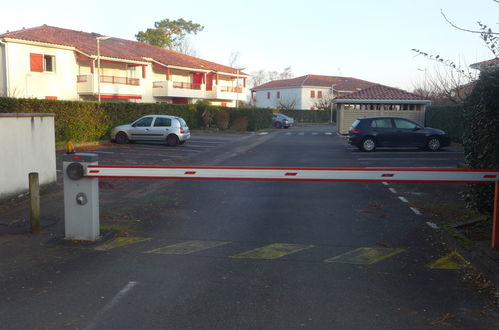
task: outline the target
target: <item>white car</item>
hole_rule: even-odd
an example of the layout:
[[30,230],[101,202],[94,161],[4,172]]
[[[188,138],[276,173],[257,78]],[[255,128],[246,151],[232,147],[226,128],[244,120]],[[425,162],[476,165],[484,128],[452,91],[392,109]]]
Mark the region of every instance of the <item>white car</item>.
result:
[[185,120],[179,117],[163,115],[149,115],[140,118],[132,123],[118,126],[112,129],[110,134],[112,140],[119,144],[127,143],[130,141],[165,141],[170,146],[176,146],[185,143],[190,137],[190,132]]

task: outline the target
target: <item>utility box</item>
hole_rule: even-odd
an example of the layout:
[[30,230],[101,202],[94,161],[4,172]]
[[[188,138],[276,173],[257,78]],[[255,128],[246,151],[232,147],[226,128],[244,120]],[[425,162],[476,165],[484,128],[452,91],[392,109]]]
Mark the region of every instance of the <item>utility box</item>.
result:
[[69,240],[77,240],[94,241],[99,238],[100,232],[99,205],[99,182],[98,178],[93,178],[85,177],[85,172],[88,165],[98,165],[98,155],[89,153],[74,153],[72,154],[64,154],[63,159],[64,202],[65,232],[65,238]]

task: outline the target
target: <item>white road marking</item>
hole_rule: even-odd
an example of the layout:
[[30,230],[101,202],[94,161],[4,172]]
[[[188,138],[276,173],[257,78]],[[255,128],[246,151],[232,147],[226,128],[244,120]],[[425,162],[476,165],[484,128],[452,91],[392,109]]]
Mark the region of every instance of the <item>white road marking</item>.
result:
[[269,132],[262,132],[257,135],[260,135],[261,136],[269,134]]
[[302,135],[301,136],[305,135],[305,133],[298,133],[298,135]]
[[323,134],[328,135],[329,135],[329,136],[334,134],[331,132],[327,132]]
[[387,182],[382,182],[383,185],[387,186],[390,184]]
[[127,285],[114,296],[113,299],[106,304],[103,309],[98,312],[90,324],[85,328],[86,330],[93,329],[96,325],[98,321],[105,313],[113,308],[119,301],[123,299],[126,294],[130,292],[137,283],[137,282],[133,281],[129,281]]
[[292,133],[288,132],[286,133],[284,134],[286,135],[292,135]]
[[392,193],[397,194],[397,191],[393,188],[389,188],[389,189]]
[[439,226],[436,224],[432,222],[426,222],[426,224],[430,227],[434,229],[439,229]]
[[418,215],[422,215],[422,214],[419,209],[418,209],[414,207],[410,207],[410,208],[414,213]]
[[311,134],[315,136],[319,134],[317,132],[313,132],[313,133]]
[[402,196],[397,197],[400,198],[398,199],[405,203],[408,203],[408,200]]

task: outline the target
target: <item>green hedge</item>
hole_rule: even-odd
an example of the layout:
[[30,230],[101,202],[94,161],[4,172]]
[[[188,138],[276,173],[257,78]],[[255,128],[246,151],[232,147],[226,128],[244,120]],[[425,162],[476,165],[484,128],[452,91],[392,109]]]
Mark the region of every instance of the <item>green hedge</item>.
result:
[[[217,107],[207,107],[205,103],[185,105],[176,105],[163,103],[159,104],[151,103],[118,103],[106,102],[99,104],[94,102],[47,100],[8,98],[0,97],[0,113],[55,113],[55,126],[56,142],[63,142],[69,140],[78,143],[90,142],[109,138],[109,132],[112,127],[132,121],[145,115],[156,114],[165,114],[177,116],[184,118],[191,129],[197,129],[212,125],[205,125],[202,116],[206,108],[210,108],[208,112],[214,119],[216,112],[229,112],[229,123],[235,125],[234,129],[240,129],[254,131],[271,127],[271,117],[272,111],[268,109],[241,109],[237,110],[228,108]],[[228,127],[220,127],[224,129]]]
[[443,106],[431,106],[426,109],[426,113],[425,126],[427,126],[444,130],[451,137],[452,141],[458,142],[462,142],[464,129],[464,109],[463,105],[447,105]]
[[[331,118],[331,110],[330,109],[326,110],[280,110],[279,112],[291,117],[295,119],[295,123],[326,123],[330,122]],[[336,110],[334,109],[332,118],[334,123],[336,120]]]

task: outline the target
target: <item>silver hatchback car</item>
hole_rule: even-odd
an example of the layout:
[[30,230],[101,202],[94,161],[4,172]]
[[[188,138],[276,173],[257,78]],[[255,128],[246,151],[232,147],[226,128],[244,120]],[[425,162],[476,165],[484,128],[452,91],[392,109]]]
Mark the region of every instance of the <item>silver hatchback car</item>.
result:
[[149,115],[140,118],[130,124],[122,125],[116,127],[111,130],[111,139],[120,144],[128,143],[130,141],[164,141],[170,146],[176,146],[185,143],[190,137],[190,132],[185,120],[179,117],[163,115]]

